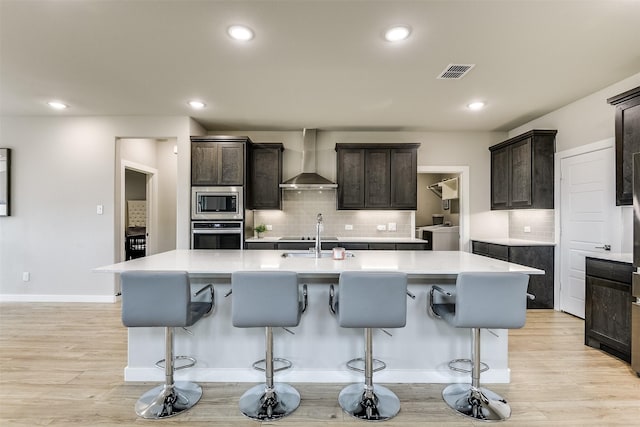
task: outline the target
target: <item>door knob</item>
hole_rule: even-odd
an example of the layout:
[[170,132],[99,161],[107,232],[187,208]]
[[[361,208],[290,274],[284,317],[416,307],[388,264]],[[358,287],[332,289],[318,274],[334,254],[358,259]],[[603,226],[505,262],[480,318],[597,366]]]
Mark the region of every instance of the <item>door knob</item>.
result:
[[595,248],[600,249],[604,249],[606,251],[610,251],[611,249],[611,245],[606,244],[604,245],[599,247],[595,247]]

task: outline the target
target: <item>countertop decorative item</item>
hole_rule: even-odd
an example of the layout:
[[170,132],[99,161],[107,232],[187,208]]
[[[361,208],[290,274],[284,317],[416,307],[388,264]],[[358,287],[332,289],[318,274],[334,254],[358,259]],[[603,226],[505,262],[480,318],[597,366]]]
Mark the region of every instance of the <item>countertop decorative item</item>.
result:
[[255,227],[254,228],[255,236],[256,238],[260,238],[262,233],[266,231],[266,225],[264,224],[260,224]]

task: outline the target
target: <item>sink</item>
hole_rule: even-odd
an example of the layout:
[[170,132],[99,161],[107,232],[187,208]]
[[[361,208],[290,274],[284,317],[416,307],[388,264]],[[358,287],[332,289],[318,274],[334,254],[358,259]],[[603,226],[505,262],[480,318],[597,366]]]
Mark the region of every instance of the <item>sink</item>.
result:
[[[295,257],[308,258],[316,258],[316,253],[308,251],[302,251],[300,252],[286,252],[282,254],[283,258]],[[333,251],[322,251],[320,255],[321,258],[333,258]],[[346,251],[345,253],[345,257],[355,257],[354,253]]]

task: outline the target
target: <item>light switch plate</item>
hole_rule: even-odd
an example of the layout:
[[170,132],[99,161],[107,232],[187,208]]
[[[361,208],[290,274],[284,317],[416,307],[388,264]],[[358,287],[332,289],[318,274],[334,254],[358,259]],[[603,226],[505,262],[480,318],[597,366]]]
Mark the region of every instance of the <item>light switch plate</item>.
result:
[[524,232],[526,233],[530,233],[531,231],[531,227],[529,226],[524,226]]
[[345,224],[345,230],[353,230],[353,225],[351,224]]

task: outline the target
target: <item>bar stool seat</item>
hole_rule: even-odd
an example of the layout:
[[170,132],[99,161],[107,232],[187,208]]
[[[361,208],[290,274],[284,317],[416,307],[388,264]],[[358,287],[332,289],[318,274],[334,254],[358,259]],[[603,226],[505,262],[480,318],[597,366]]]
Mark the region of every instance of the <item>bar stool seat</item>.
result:
[[293,327],[298,325],[302,314],[306,308],[306,285],[299,291],[297,273],[285,271],[249,271],[232,273],[231,281],[232,293],[232,325],[241,328],[265,327],[265,354],[264,365],[265,379],[265,383],[252,387],[241,396],[239,406],[242,413],[249,418],[261,421],[277,420],[291,414],[300,404],[300,394],[293,386],[283,383],[274,383],[274,361],[285,361],[285,369],[291,366],[286,359],[273,358],[273,327]]
[[433,286],[430,292],[429,303],[432,312],[452,326],[458,328],[470,328],[472,332],[471,373],[471,384],[451,384],[442,391],[443,398],[448,405],[458,413],[471,418],[484,421],[500,421],[509,418],[511,414],[511,408],[503,397],[480,385],[480,374],[482,369],[480,359],[480,328],[505,329],[515,329],[524,326],[526,318],[526,305],[529,276],[521,273],[459,273],[455,286],[447,285]]
[[400,410],[400,399],[390,390],[383,386],[373,384],[374,363],[372,345],[372,328],[395,328],[404,327],[406,323],[407,276],[403,273],[389,272],[354,272],[343,272],[340,276],[336,304],[330,299],[330,307],[338,316],[339,326],[346,328],[365,328],[364,384],[358,383],[347,386],[340,393],[338,399],[341,408],[352,417],[369,421],[383,421],[394,417]]
[[[202,397],[202,388],[193,382],[174,381],[175,359],[173,352],[174,346],[174,328],[191,326],[214,310],[214,291],[212,285],[207,285],[194,294],[198,295],[208,290],[211,298],[211,302],[192,302],[190,280],[187,272],[165,272],[129,271],[121,273],[122,295],[122,323],[128,327],[165,327],[165,383],[148,391],[140,397],[135,406],[136,413],[143,418],[152,419],[161,419],[175,416],[193,407]],[[195,359],[188,358],[193,363],[183,367],[195,365]]]

